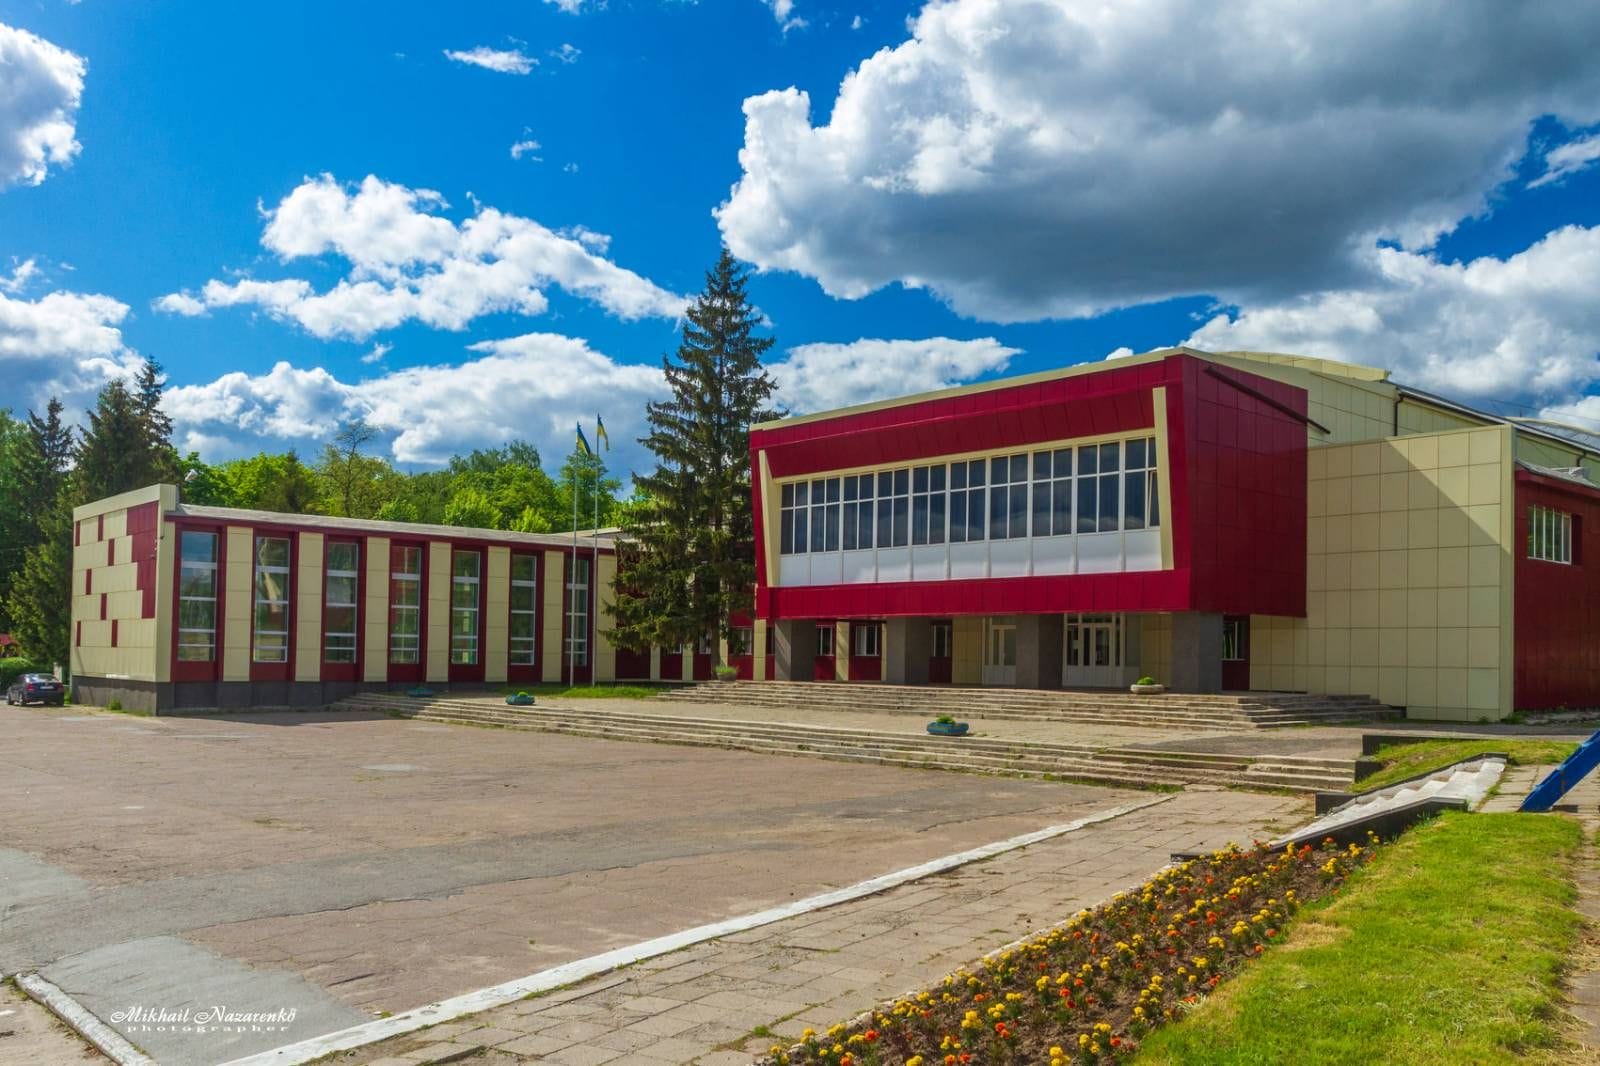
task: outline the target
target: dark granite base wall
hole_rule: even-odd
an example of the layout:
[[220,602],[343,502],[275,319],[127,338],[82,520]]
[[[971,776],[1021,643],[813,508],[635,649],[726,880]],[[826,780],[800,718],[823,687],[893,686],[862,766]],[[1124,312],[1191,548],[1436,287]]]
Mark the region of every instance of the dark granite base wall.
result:
[[[361,691],[400,691],[413,687],[412,683],[362,682],[288,682],[201,682],[159,683],[78,675],[71,681],[73,703],[104,707],[115,698],[124,710],[155,714],[182,714],[216,710],[273,709],[318,709]],[[430,683],[429,688],[439,692],[449,691],[450,686]]]

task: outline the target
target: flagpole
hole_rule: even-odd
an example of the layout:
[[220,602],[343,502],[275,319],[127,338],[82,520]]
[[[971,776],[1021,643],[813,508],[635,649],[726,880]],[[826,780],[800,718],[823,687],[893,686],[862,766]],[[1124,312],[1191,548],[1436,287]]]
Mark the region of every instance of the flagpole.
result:
[[[579,539],[578,535],[579,511],[578,504],[579,464],[574,463],[572,556],[569,580],[563,590],[565,609],[565,625],[569,666],[568,675],[569,687],[575,687],[577,683],[575,668],[576,643],[572,631],[572,589],[576,582],[577,572],[576,568]],[[581,440],[581,428],[579,434]]]

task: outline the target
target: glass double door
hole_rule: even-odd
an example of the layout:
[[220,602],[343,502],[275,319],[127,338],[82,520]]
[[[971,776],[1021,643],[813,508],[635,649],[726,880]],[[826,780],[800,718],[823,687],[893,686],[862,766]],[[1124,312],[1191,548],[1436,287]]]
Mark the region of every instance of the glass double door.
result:
[[1015,686],[1017,678],[1017,625],[1001,620],[985,619],[983,684],[990,686]]
[[1118,614],[1093,615],[1085,614],[1068,614],[1065,620],[1065,647],[1063,684],[1068,687],[1120,687],[1124,682],[1126,648],[1125,616]]

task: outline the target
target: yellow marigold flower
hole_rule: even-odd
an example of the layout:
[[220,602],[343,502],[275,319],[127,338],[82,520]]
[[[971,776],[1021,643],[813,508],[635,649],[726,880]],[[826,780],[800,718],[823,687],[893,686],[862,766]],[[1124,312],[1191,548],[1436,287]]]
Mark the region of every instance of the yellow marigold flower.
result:
[[1049,976],[1040,976],[1035,983],[1036,990],[1042,992],[1046,990],[1051,982]]
[[1051,1057],[1056,1058],[1063,1056],[1065,1053],[1061,1047],[1057,1046],[1052,1046],[1049,1050],[1049,1054]]
[[1079,1034],[1079,1045],[1080,1049],[1087,1048],[1090,1043],[1090,1037],[1086,1034]]
[[913,1056],[905,1061],[905,1066],[923,1066],[923,1059],[919,1054],[918,1056]]
[[802,1031],[801,1037],[803,1041],[808,1041],[812,1039],[818,1034],[812,1028],[807,1028]]

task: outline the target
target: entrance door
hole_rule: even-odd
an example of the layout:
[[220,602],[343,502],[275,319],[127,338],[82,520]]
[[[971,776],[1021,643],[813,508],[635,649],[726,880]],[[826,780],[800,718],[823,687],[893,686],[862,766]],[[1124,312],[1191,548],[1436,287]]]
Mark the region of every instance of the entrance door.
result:
[[952,624],[949,620],[931,623],[931,649],[928,666],[928,682],[936,684],[951,684],[953,673],[952,642]]
[[1063,684],[1068,687],[1121,687],[1124,682],[1126,646],[1124,635],[1125,618],[1121,615],[1068,615],[1064,629],[1066,642]]
[[983,676],[983,684],[993,686],[1012,686],[1016,685],[1017,645],[1016,625],[1002,622],[986,621],[985,654]]
[[1221,684],[1224,691],[1243,691],[1250,689],[1250,668],[1249,653],[1250,637],[1248,616],[1224,616],[1221,664]]

